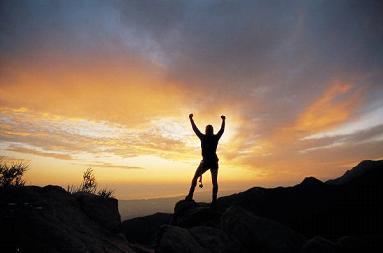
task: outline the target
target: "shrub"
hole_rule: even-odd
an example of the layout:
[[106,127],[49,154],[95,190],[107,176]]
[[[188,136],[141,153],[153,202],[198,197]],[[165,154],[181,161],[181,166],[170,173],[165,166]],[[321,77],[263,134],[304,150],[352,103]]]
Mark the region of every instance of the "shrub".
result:
[[113,196],[114,190],[109,189],[105,188],[103,188],[99,190],[97,194],[98,195],[101,197],[106,198],[111,198],[115,196]]
[[91,168],[88,168],[83,174],[83,181],[80,186],[80,191],[84,192],[93,193],[93,194],[96,193],[97,187],[97,185],[95,177]]
[[83,174],[83,180],[81,184],[78,187],[74,185],[68,185],[67,187],[67,191],[73,194],[73,193],[80,192],[85,192],[89,193],[96,194],[101,197],[106,198],[112,198],[113,196],[113,190],[105,188],[98,190],[98,184],[97,184],[95,176],[92,169],[88,168]]
[[22,186],[26,183],[25,182],[22,178],[24,174],[27,170],[29,164],[26,163],[21,161],[15,162],[7,162],[1,161],[0,164],[0,187],[7,188],[5,187],[14,186]]

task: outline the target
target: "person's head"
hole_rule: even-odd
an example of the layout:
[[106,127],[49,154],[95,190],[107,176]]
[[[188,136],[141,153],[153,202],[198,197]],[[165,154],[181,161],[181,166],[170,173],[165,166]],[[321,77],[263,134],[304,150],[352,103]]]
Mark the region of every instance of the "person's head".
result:
[[213,131],[213,126],[211,125],[207,125],[205,130],[205,134],[209,136],[213,135],[214,134]]

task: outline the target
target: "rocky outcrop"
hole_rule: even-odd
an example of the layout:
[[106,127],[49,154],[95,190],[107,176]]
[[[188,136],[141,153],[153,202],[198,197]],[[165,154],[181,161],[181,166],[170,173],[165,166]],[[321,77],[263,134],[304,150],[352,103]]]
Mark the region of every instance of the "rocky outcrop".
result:
[[[35,186],[0,188],[0,238],[1,252],[137,252],[158,252],[162,253],[183,252],[243,253],[254,252],[264,253],[273,252],[298,252],[309,253],[332,252],[381,252],[383,235],[383,161],[367,161],[361,163],[339,179],[325,183],[312,177],[308,177],[299,184],[291,187],[279,187],[271,189],[256,187],[240,193],[218,199],[216,205],[212,206],[206,203],[197,203],[193,201],[180,201],[175,205],[174,214],[158,214],[126,221],[121,226],[116,199],[106,199],[87,193],[70,194],[60,187],[56,186],[39,187]],[[121,227],[123,232],[134,244],[130,244],[121,232]]]
[[308,177],[299,184],[291,187],[280,187],[269,189],[256,187],[240,193],[219,198],[217,205],[220,209],[226,209],[234,205],[241,207],[257,216],[263,217],[277,221],[303,234],[309,238],[316,236],[325,236],[329,238],[338,238],[344,235],[351,234],[357,235],[362,234],[383,234],[383,219],[381,214],[383,213],[383,168],[383,161],[366,161],[361,163],[343,176],[344,179],[335,180],[338,184],[332,183],[324,183],[312,177]]
[[161,228],[159,236],[159,242],[155,252],[164,253],[192,252],[199,253],[237,253],[244,252],[240,243],[229,237],[226,233],[219,229],[205,226],[199,226],[188,229],[170,225],[166,225]]
[[[114,201],[107,201],[101,200],[96,196],[83,196],[81,200],[57,186],[48,186],[44,187],[30,186],[0,189],[0,238],[1,252],[66,252],[70,253],[101,252],[134,252],[122,235],[115,233],[107,228],[114,230],[116,227],[118,212],[114,205]],[[105,211],[106,219],[101,219],[101,211]],[[92,206],[101,210],[95,210],[89,209]],[[109,224],[106,220],[113,221]],[[102,205],[106,203],[106,208]]]
[[231,236],[236,238],[249,252],[253,252],[288,253],[299,252],[305,240],[304,236],[274,221],[252,215],[252,214],[239,207],[231,207],[222,215],[221,222],[222,229]]
[[129,242],[136,243],[152,247],[154,247],[156,242],[157,234],[160,229],[160,225],[170,224],[172,218],[172,214],[164,213],[155,213],[155,214],[147,216],[135,218],[123,221],[121,225],[121,229],[124,234]]
[[85,192],[78,192],[73,194],[73,195],[78,201],[83,211],[92,219],[109,230],[116,232],[120,231],[120,223],[121,225],[120,215],[118,209],[118,203],[117,199],[113,198],[107,198],[101,197],[97,195]]
[[[255,216],[239,207],[234,207],[228,208],[223,214],[216,209],[193,201],[181,201],[176,204],[174,217],[178,217],[173,222],[174,226],[164,226],[159,236],[157,252],[183,252],[177,250],[181,244],[187,243],[186,248],[193,252],[204,250],[208,252],[283,252],[298,252],[305,241],[304,236],[274,221]],[[193,221],[197,221],[194,225],[193,226]],[[173,242],[177,239],[177,243]]]
[[233,238],[228,236],[223,230],[216,228],[205,226],[199,226],[188,229],[192,235],[201,246],[207,249],[212,253],[231,252],[229,253],[243,252],[242,246],[237,240]]
[[341,185],[350,184],[354,182],[354,181],[358,181],[367,176],[368,180],[373,180],[373,177],[377,176],[378,178],[382,175],[383,171],[381,169],[383,166],[383,160],[376,161],[370,160],[365,160],[361,162],[356,166],[349,170],[348,170],[340,177],[326,181],[327,184],[336,185]]
[[194,201],[188,201],[184,200],[176,203],[174,210],[172,224],[175,225],[187,228],[190,227],[202,225],[215,226],[219,222],[219,218],[221,213],[216,209],[210,208],[210,205],[206,203],[197,203]]
[[[367,161],[361,163],[343,176],[338,180],[323,182],[313,177],[307,177],[300,184],[290,187],[279,187],[271,189],[256,187],[240,193],[218,199],[216,205],[212,207],[205,203],[197,203],[193,201],[180,201],[175,205],[172,226],[163,227],[159,235],[156,248],[156,252],[213,252],[300,252],[307,253],[336,252],[378,252],[382,251],[381,243],[383,231],[383,167],[383,161]],[[354,235],[343,237],[348,234]],[[186,250],[182,250],[184,245]]]
[[156,247],[156,252],[161,253],[177,253],[181,252],[198,253],[209,253],[209,251],[200,245],[187,229],[175,226],[165,225],[163,225],[159,234],[159,241],[157,249]]

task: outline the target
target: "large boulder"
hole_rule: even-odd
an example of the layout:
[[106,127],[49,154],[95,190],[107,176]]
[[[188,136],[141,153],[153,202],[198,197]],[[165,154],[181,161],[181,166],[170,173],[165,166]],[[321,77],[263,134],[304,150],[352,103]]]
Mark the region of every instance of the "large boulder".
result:
[[143,244],[149,246],[154,246],[155,244],[158,232],[161,226],[170,223],[173,214],[163,213],[155,213],[155,214],[142,217],[138,217],[131,219],[123,221],[121,225],[122,232],[123,232],[129,242]]
[[194,253],[209,253],[209,250],[201,246],[197,241],[187,229],[175,226],[167,225],[161,226],[159,237],[159,241],[156,248],[156,253],[179,253],[183,252]]
[[120,223],[121,225],[120,215],[118,209],[118,200],[114,198],[107,198],[103,197],[93,194],[85,192],[77,192],[72,195],[79,201],[81,207],[86,214],[92,219],[106,228],[117,233],[120,229]]
[[210,205],[206,203],[197,203],[192,200],[191,201],[187,200],[182,200],[177,202],[175,206],[174,211],[172,225],[176,225],[182,227],[188,228],[190,227],[204,225],[211,226],[215,226],[219,225],[219,221],[221,213],[217,209],[210,207]]
[[238,240],[249,252],[272,253],[280,253],[299,252],[305,240],[304,236],[279,223],[268,219],[255,216],[249,212],[239,207],[233,206],[228,209],[222,216],[221,221],[222,228],[225,232]]
[[58,252],[62,253],[111,252],[134,252],[126,241],[118,235],[113,233],[95,220],[90,218],[84,211],[77,198],[60,187],[56,186],[37,187],[35,186],[26,186],[0,190],[0,238],[1,252]]
[[238,253],[243,252],[242,246],[238,241],[234,239],[229,237],[225,232],[219,229],[211,227],[203,226],[198,226],[189,229],[189,231],[198,243],[203,247],[209,249],[210,252],[215,253]]

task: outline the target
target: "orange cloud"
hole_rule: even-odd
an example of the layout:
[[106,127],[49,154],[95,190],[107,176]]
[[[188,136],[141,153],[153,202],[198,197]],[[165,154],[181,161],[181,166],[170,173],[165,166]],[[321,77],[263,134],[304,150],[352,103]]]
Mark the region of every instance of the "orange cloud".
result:
[[307,154],[300,151],[310,149],[314,150],[319,145],[330,145],[340,149],[337,143],[333,144],[329,143],[324,144],[319,141],[314,140],[308,141],[302,139],[306,136],[339,126],[356,116],[363,100],[362,90],[356,88],[352,85],[338,82],[335,82],[330,84],[326,90],[298,114],[296,118],[282,125],[282,124],[269,135],[259,136],[252,145],[248,146],[246,153],[241,155],[240,161],[245,165],[251,165],[253,170],[258,171],[263,178],[264,182],[276,180],[290,182],[294,179],[312,174],[315,175],[327,173],[329,176],[328,168],[336,163],[336,166],[344,162],[342,159],[335,159],[331,161],[320,160],[315,153]]
[[328,87],[328,89],[313,103],[307,108],[303,112],[298,118],[294,127],[297,131],[312,132],[316,132],[326,130],[346,121],[350,118],[361,103],[361,97],[360,90],[353,90],[350,84],[336,82]]
[[273,132],[270,138],[268,138],[266,146],[272,147],[277,146],[290,145],[306,136],[334,128],[346,122],[356,115],[359,107],[362,101],[362,90],[359,88],[354,88],[351,84],[347,84],[339,82],[335,82],[330,84],[326,90],[315,100],[300,112],[296,119],[281,126]]
[[174,106],[185,103],[187,99],[183,90],[178,87],[176,83],[170,81],[162,74],[160,68],[148,65],[143,66],[139,64],[133,65],[128,62],[122,62],[117,59],[114,63],[107,59],[96,58],[93,62],[79,63],[69,61],[64,64],[66,60],[61,57],[56,65],[38,63],[34,65],[24,63],[10,64],[2,67],[0,83],[0,106],[14,108],[24,107],[34,111],[42,112],[74,118],[84,118],[94,120],[106,120],[118,123],[126,123],[130,125],[145,124],[145,120],[161,115],[173,116],[179,114],[180,107]]

